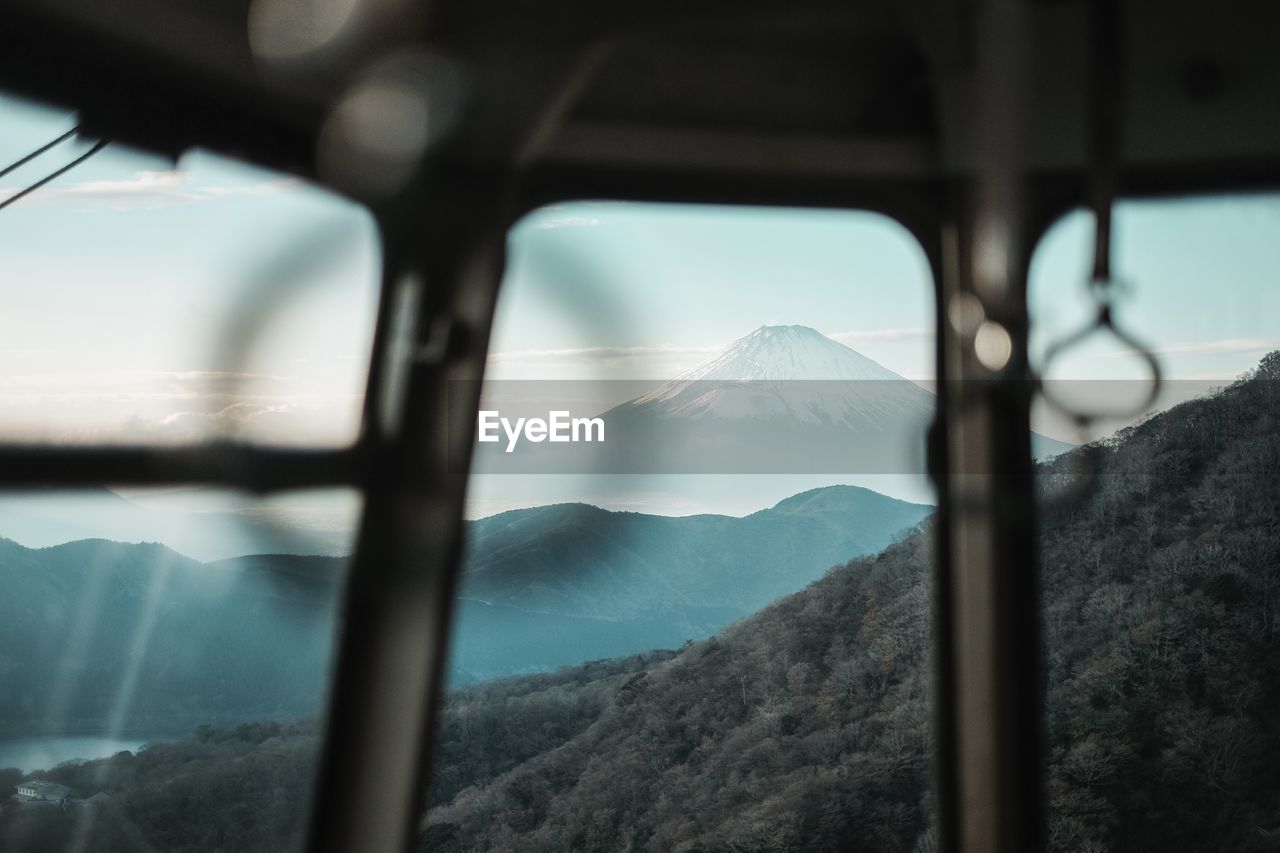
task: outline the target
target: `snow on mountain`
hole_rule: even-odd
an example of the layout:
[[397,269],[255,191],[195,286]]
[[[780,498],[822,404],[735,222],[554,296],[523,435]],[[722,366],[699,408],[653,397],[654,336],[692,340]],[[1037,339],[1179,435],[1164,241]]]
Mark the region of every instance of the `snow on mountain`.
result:
[[769,326],[765,325],[737,340],[716,356],[676,377],[673,383],[701,380],[890,380],[903,381],[902,377],[852,349],[825,336],[813,328],[800,325]]
[[662,419],[784,420],[793,424],[819,425],[865,431],[923,430],[933,413],[932,394],[872,360],[806,326],[763,326],[735,341],[721,353],[653,391],[617,408],[613,413],[626,416],[642,413]]

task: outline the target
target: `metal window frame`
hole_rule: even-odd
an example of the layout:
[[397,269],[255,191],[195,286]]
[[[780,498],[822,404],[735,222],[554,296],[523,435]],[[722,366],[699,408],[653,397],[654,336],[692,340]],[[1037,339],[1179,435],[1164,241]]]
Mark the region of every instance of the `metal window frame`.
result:
[[[230,487],[258,493],[329,486],[353,486],[365,496],[362,522],[345,595],[308,842],[309,851],[406,851],[415,847],[446,660],[452,592],[459,562],[465,477],[449,472],[441,444],[414,438],[445,436],[447,383],[481,376],[502,268],[507,229],[522,215],[545,204],[582,198],[849,209],[878,213],[899,222],[917,239],[933,269],[938,330],[946,329],[944,291],[964,240],[947,242],[946,236],[964,231],[956,187],[936,182],[742,180],[740,176],[614,171],[567,171],[548,167],[522,176],[438,174],[428,177],[430,204],[409,204],[375,212],[383,242],[382,286],[361,438],[348,449],[287,449],[220,443],[181,447],[59,447],[0,444],[0,487],[183,483]],[[955,845],[959,824],[960,740],[954,709],[956,660],[949,640],[958,630],[953,588],[954,512],[949,502],[948,383],[941,383],[931,462],[939,490],[938,556],[934,567],[936,794],[942,849],[975,849]],[[397,290],[408,280],[422,287],[411,346],[395,351],[393,332]],[[381,423],[377,411],[388,394],[404,395],[400,416],[396,423]],[[403,358],[404,388],[387,388],[387,364]],[[935,351],[938,376],[948,376],[948,351],[941,338]],[[1017,407],[1017,400],[1004,394],[997,403]],[[1022,694],[1000,689],[1007,702]],[[1003,623],[1007,608],[1002,608],[992,623]]]
[[[854,208],[878,212],[901,222],[918,238],[934,270],[938,322],[937,375],[946,378],[964,342],[949,342],[944,306],[946,293],[969,286],[963,254],[973,236],[966,195],[981,195],[981,188],[933,180],[845,180],[747,177],[729,174],[628,172],[542,167],[522,175],[430,173],[406,203],[377,212],[384,250],[382,295],[361,440],[347,450],[290,451],[216,444],[187,448],[61,448],[0,447],[0,485],[189,482],[261,491],[329,485],[353,486],[366,496],[362,527],[348,585],[310,836],[311,850],[407,850],[415,836],[445,658],[449,610],[460,545],[464,479],[448,473],[440,456],[409,437],[443,435],[445,382],[481,376],[493,303],[500,276],[506,227],[520,214],[549,201],[584,197]],[[982,430],[950,428],[962,413],[951,382],[943,382],[932,444],[940,507],[934,580],[937,809],[944,849],[1033,849],[1035,801],[1005,842],[984,848],[985,839],[960,838],[962,791],[1000,814],[1010,811],[1010,794],[1037,790],[1034,764],[1015,760],[1019,744],[1007,737],[994,742],[985,775],[961,777],[962,769],[979,765],[957,751],[976,737],[962,728],[955,712],[956,666],[991,667],[977,652],[955,655],[951,638],[978,630],[1011,637],[1019,649],[1038,649],[1034,626],[1014,619],[1035,588],[1020,589],[981,612],[955,605],[953,564],[968,566],[966,578],[990,591],[1002,588],[997,565],[1015,557],[1033,561],[1030,526],[993,516],[960,517],[952,502],[953,460],[971,445],[1022,469],[1020,498],[1030,497],[1017,445],[993,441]],[[175,99],[136,68],[140,111],[185,102],[184,138],[145,140],[170,152],[200,141],[225,150],[243,143],[269,165],[295,164],[308,145],[303,121],[282,120],[253,99],[201,103]],[[993,705],[1038,724],[1038,699],[1026,686],[1034,682],[1035,654],[1006,662],[989,684]],[[7,69],[10,81],[64,101],[95,97],[95,74],[57,75],[36,62]],[[413,280],[424,282],[412,345],[393,353],[391,328],[396,289]],[[1026,419],[1024,400],[1012,384],[980,402],[987,418],[1015,432]],[[989,560],[956,549],[956,541],[983,529],[989,540],[1018,543]],[[374,410],[388,394],[402,393],[405,401],[397,424],[379,423]],[[386,364],[392,358],[407,359],[405,389],[387,389]],[[77,59],[90,69],[103,58],[84,55]],[[952,434],[960,431],[968,442],[952,447]],[[58,42],[56,33],[36,33],[34,38]]]
[[[186,447],[44,447],[0,444],[0,486],[187,483],[229,487],[261,493],[300,488],[349,485],[365,495],[361,527],[342,604],[342,617],[308,841],[309,851],[411,850],[418,834],[446,661],[453,587],[460,557],[465,476],[449,473],[441,444],[419,439],[447,434],[447,383],[481,377],[490,321],[500,282],[507,229],[522,216],[544,204],[582,198],[864,210],[886,216],[903,225],[922,246],[934,275],[937,328],[945,329],[943,290],[949,262],[946,234],[957,226],[954,189],[924,182],[908,188],[864,181],[823,184],[759,182],[696,175],[613,172],[566,174],[550,170],[530,174],[518,185],[507,175],[438,176],[429,205],[377,212],[383,247],[382,291],[361,438],[351,448],[299,450],[217,443]],[[934,571],[936,794],[943,849],[952,849],[958,823],[958,734],[953,706],[955,657],[949,652],[956,621],[952,590],[951,511],[948,505],[946,383],[942,383],[930,448],[941,503]],[[397,290],[413,280],[422,286],[412,345],[396,353],[392,334]],[[404,395],[398,423],[380,423],[377,411],[387,394]],[[392,358],[405,358],[404,389],[387,388],[387,366]],[[947,376],[947,352],[941,340],[935,350],[938,376]]]
[[[308,845],[311,851],[408,851],[415,843],[443,679],[452,595],[460,554],[465,477],[450,473],[436,440],[447,432],[446,384],[481,376],[504,258],[506,230],[519,216],[548,202],[588,198],[860,209],[885,215],[903,224],[920,242],[932,267],[936,291],[938,410],[929,445],[939,501],[934,579],[935,792],[942,850],[970,853],[1033,851],[1043,847],[1042,698],[1034,495],[1031,486],[1025,295],[1029,256],[1045,229],[1086,197],[1081,174],[976,173],[964,179],[844,179],[535,166],[521,174],[460,172],[435,164],[408,199],[375,212],[383,239],[383,281],[362,436],[352,448],[286,449],[215,443],[184,447],[59,447],[0,444],[0,486],[192,483],[262,492],[331,486],[351,486],[365,495],[362,525],[348,583]],[[139,140],[143,146],[174,153],[199,142],[221,150],[246,150],[261,164],[292,169],[306,162],[314,116],[279,115],[245,92],[213,101],[174,97],[183,84],[150,76],[141,62],[122,70],[111,51],[73,57],[77,70],[59,69],[69,51],[54,49],[42,63],[36,55],[59,42],[59,33],[17,27],[0,34],[0,44],[32,61],[5,66],[4,85],[65,103],[88,103],[125,78],[138,90],[135,119],[152,109],[181,109],[174,136]],[[1010,298],[999,317],[1015,340],[1013,369],[992,377],[974,362],[966,340],[950,326],[945,305],[955,294],[973,291],[978,218],[1002,216],[1018,235],[1005,276]],[[1127,169],[1121,189],[1128,195],[1175,195],[1280,186],[1280,161],[1261,159],[1224,166]],[[396,338],[396,293],[421,287],[407,347]],[[1022,199],[992,206],[998,183],[1020,181]],[[1021,58],[995,53],[989,55],[995,74]],[[381,415],[387,399],[404,395],[398,418]],[[975,470],[989,479],[976,496],[969,487]],[[1010,12],[1009,4],[991,0],[990,8]]]

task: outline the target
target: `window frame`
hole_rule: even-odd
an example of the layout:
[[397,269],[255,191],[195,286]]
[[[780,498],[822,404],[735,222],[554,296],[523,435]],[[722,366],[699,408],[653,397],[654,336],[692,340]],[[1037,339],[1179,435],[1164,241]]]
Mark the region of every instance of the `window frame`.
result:
[[[1037,839],[1043,825],[1039,736],[1042,712],[1035,517],[1026,447],[1030,392],[1025,379],[1026,314],[1009,318],[1020,370],[993,378],[978,403],[989,432],[953,425],[976,405],[964,388],[963,345],[947,323],[945,301],[964,287],[976,230],[964,196],[946,181],[784,181],[704,174],[600,171],[547,166],[516,177],[503,173],[432,174],[435,190],[374,211],[381,240],[383,275],[360,438],[350,447],[333,449],[275,448],[218,442],[182,447],[64,447],[0,444],[0,489],[32,486],[204,484],[261,492],[343,485],[361,491],[365,507],[347,588],[308,841],[308,850],[408,849],[415,837],[443,684],[454,587],[460,561],[465,475],[454,474],[421,436],[447,433],[447,383],[482,376],[493,309],[503,272],[507,230],[526,214],[547,204],[583,199],[818,207],[868,211],[893,219],[914,236],[928,259],[935,287],[939,405],[930,438],[931,464],[939,499],[934,587],[935,783],[941,849],[958,848],[961,811],[986,808],[1004,814],[1020,803],[1014,837]],[[976,778],[966,771],[977,759],[963,748],[974,736],[956,716],[957,665],[983,665],[972,641],[984,632],[1019,650],[996,664],[985,699],[1005,731],[980,759],[1004,763]],[[1085,200],[1079,177],[1043,176],[1028,182],[1019,255],[1011,280],[1025,291],[1030,256],[1052,223]],[[1165,174],[1149,174],[1125,182],[1126,197],[1189,196],[1232,188],[1261,190],[1265,175],[1190,176],[1173,186]],[[968,445],[987,448],[987,468],[1008,486],[982,515],[956,487],[958,469],[949,462]],[[406,287],[419,289],[411,340],[398,340],[396,329]],[[985,537],[991,558],[974,562],[958,541]],[[969,607],[975,589],[985,589],[991,608]],[[382,411],[388,397],[403,399],[397,415],[388,419]],[[994,772],[1003,794],[979,786]]]

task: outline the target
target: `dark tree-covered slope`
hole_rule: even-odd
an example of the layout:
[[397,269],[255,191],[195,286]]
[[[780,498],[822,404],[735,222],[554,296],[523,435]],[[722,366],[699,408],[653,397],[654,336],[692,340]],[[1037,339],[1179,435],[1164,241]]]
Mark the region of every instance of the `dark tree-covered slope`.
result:
[[544,670],[589,659],[632,654],[654,648],[675,648],[687,641],[704,639],[730,622],[800,588],[851,557],[876,552],[927,517],[933,507],[904,502],[855,486],[833,486],[806,491],[743,518],[715,515],[672,517],[610,511],[583,504],[563,504],[513,511],[472,522],[454,636],[452,670],[455,683]]
[[[1080,505],[1050,507],[1043,523],[1051,848],[1056,851],[1269,851],[1280,845],[1280,717],[1280,510],[1280,356],[1270,356],[1255,373],[1213,397],[1182,405],[1108,440],[1094,494]],[[617,683],[549,688],[541,700],[554,708],[591,695],[589,726],[507,771],[484,747],[492,735],[471,725],[501,701],[498,684],[481,700],[462,690],[447,715],[429,837],[442,850],[930,850],[927,802],[927,534],[921,534],[872,558],[858,560],[713,638]],[[1073,460],[1064,458],[1041,470],[1049,486],[1073,475]],[[522,715],[513,712],[504,724],[519,730]]]
[[833,486],[804,492],[743,518],[715,515],[673,517],[610,511],[583,504],[563,504],[512,511],[473,522],[468,528],[469,548],[463,581],[464,595],[497,604],[517,605],[528,611],[617,621],[682,607],[721,607],[745,615],[821,576],[829,568],[854,556],[877,552],[903,531],[917,525],[933,508],[905,502],[854,486]]
[[[443,723],[423,849],[445,853],[465,851],[904,851],[932,851],[928,783],[928,530],[853,562],[711,638],[680,650],[454,690]],[[1280,725],[1274,712],[1280,691],[1280,357],[1276,354],[1250,376],[1211,398],[1187,403],[1124,432],[1101,447],[1105,468],[1087,502],[1049,507],[1043,523],[1050,849],[1056,852],[1273,851],[1280,840]],[[177,744],[47,775],[71,785],[71,773],[88,774],[115,798],[101,813],[105,851],[145,849],[158,843],[161,816],[182,813],[194,791],[202,797],[200,830],[165,829],[163,849],[194,852],[215,831],[247,850],[267,849],[278,827],[258,796],[219,781],[247,754],[209,749],[176,766]],[[65,832],[58,815],[27,816],[18,850],[36,850],[39,831]],[[266,753],[301,786],[309,765],[274,746]],[[1070,459],[1041,470],[1047,484],[1072,476]],[[145,757],[154,769],[143,790],[133,769]],[[181,796],[166,794],[179,779]]]
[[[0,734],[133,728],[147,731],[188,730],[192,725],[317,713],[323,700],[336,606],[346,560],[320,556],[262,555],[201,564],[158,544],[84,540],[35,550],[0,538]],[[777,596],[793,591],[850,555],[877,550],[895,533],[918,522],[931,509],[846,486],[801,494],[750,517],[665,518],[572,505],[518,511],[473,523],[466,597],[460,602],[453,661],[456,681],[549,670],[559,665],[678,646],[688,639],[699,639]]]
[[1280,569],[1280,353],[1272,353],[1249,379],[1237,382],[1217,396],[1185,403],[1105,442],[1103,472],[1096,491],[1084,505],[1049,510],[1043,532],[1051,839],[1055,850],[1228,851],[1280,850]]
[[[873,558],[860,560],[668,660],[657,661],[624,677],[592,680],[587,673],[528,695],[526,681],[506,682],[462,690],[453,698],[441,735],[442,761],[433,795],[431,838],[443,850],[844,850],[853,838],[869,849],[907,849],[926,828],[927,669],[921,666],[927,647],[926,536],[915,536]],[[531,732],[539,742],[547,710],[570,716],[586,713],[569,738],[548,737],[541,752],[510,768],[505,760],[513,732]]]

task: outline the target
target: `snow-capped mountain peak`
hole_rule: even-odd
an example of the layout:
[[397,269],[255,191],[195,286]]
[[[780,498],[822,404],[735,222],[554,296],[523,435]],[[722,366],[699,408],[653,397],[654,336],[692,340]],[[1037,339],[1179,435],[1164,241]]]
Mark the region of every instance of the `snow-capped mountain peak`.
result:
[[902,377],[852,349],[829,338],[811,327],[800,325],[764,325],[736,340],[716,356],[676,377],[672,383],[709,380],[738,381],[823,380],[902,380]]
[[735,341],[718,355],[669,381],[661,387],[618,408],[633,411],[647,411],[661,418],[703,418],[708,416],[738,420],[774,420],[796,424],[822,423],[860,429],[899,430],[906,424],[924,424],[932,411],[932,395],[903,377],[809,327],[799,325],[771,326],[765,325]]

